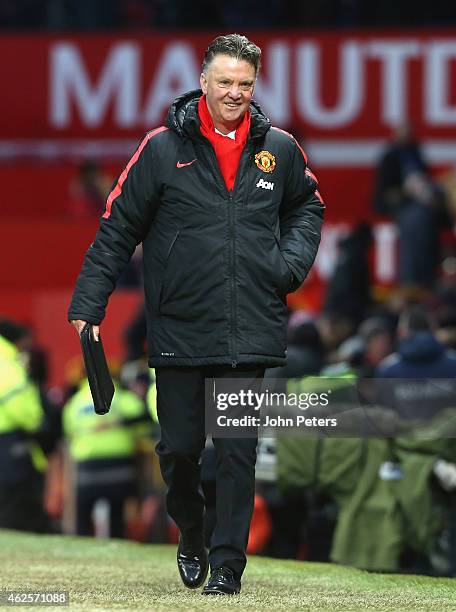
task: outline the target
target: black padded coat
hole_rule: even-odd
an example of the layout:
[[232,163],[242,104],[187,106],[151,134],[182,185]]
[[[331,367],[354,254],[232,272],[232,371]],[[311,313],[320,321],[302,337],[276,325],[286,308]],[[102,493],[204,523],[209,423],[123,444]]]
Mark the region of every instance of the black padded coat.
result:
[[194,91],[177,98],[169,110],[167,125],[147,133],[111,193],[95,239],[86,254],[69,309],[69,319],[81,319],[97,325],[103,320],[108,299],[137,244],[143,242],[143,251],[149,366],[179,366],[257,364],[267,366],[284,364],[286,351],[287,294],[300,286],[312,266],[318,248],[324,208],[314,177],[306,167],[305,155],[292,136],[272,126],[257,104],[251,103],[251,128],[241,159],[233,192],[227,191],[212,145],[201,135],[197,107],[201,91]]

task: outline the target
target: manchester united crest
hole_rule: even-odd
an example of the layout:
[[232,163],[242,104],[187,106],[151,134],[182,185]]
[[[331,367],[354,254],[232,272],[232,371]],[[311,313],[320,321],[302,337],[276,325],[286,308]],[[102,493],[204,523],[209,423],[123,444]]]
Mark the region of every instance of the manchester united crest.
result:
[[255,163],[259,169],[266,173],[271,173],[275,169],[276,165],[275,156],[268,151],[263,150],[255,155]]

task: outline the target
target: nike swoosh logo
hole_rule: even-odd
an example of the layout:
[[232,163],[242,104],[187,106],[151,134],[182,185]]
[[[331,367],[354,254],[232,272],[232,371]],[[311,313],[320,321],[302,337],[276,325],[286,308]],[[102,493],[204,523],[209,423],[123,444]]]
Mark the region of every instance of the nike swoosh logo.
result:
[[182,164],[179,160],[176,165],[177,168],[181,168],[186,166],[190,166],[191,165],[197,161],[197,159],[195,159],[189,162],[183,163]]

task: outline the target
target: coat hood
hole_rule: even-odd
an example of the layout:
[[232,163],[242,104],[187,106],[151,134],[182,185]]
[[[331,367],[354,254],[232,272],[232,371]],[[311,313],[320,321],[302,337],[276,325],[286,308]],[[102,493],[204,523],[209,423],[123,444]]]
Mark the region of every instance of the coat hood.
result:
[[439,342],[431,332],[427,331],[419,331],[421,332],[416,332],[406,338],[400,343],[398,351],[403,358],[408,361],[420,362],[432,361],[442,354],[445,350],[444,346]]
[[[198,115],[198,101],[203,94],[201,90],[197,89],[183,94],[174,100],[169,109],[166,121],[166,125],[177,133],[180,137],[198,137],[202,138],[200,131],[200,123]],[[254,101],[250,103],[251,122],[250,135],[253,138],[264,136],[271,126],[270,121],[263,112],[259,104]]]

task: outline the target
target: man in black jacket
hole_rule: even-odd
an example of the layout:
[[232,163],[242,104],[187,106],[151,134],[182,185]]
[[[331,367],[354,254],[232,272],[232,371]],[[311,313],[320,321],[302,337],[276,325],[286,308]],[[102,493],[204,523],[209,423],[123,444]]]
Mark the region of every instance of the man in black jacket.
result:
[[[116,282],[138,243],[143,244],[149,365],[155,368],[161,439],[157,446],[163,477],[168,486],[167,509],[181,530],[177,561],[184,584],[192,589],[204,583],[207,571],[207,555],[203,542],[204,499],[199,491],[199,458],[205,442],[204,419],[204,383],[206,378],[246,378],[254,383],[263,378],[265,367],[285,364],[287,307],[286,294],[299,288],[311,268],[318,249],[324,207],[314,175],[306,168],[307,157],[292,136],[272,126],[252,97],[262,51],[242,35],[216,37],[205,53],[200,89],[178,97],[170,107],[166,125],[147,133],[108,198],[99,231],[87,253],[69,311],[69,319],[80,333],[86,321],[94,325],[95,335]],[[253,506],[256,439],[213,438],[217,454],[217,518],[209,555],[211,577],[204,593],[237,593],[240,589],[240,579],[246,563],[245,552]]]

